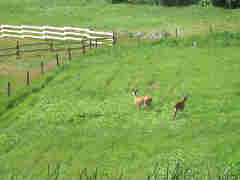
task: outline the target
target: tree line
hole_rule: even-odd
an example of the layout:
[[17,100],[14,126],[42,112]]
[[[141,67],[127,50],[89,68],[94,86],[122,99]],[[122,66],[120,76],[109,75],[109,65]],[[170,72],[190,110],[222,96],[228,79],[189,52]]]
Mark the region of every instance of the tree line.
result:
[[199,4],[205,7],[211,4],[214,6],[229,8],[233,9],[234,8],[239,8],[240,6],[240,0],[111,0],[111,3],[137,3],[143,3],[155,5],[172,6],[185,6],[195,4]]

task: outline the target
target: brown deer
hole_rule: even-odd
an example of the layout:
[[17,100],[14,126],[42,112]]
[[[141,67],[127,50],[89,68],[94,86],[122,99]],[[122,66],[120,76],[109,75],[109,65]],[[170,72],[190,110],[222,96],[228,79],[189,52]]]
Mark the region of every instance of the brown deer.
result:
[[137,91],[137,89],[135,88],[133,89],[132,90],[132,94],[134,97],[134,102],[136,105],[138,109],[143,105],[146,106],[146,105],[150,106],[152,103],[152,97],[150,96],[138,96],[136,95]]
[[186,101],[188,97],[186,96],[184,96],[182,100],[176,103],[174,107],[174,114],[173,119],[175,120],[176,119],[176,115],[179,110],[182,111],[184,110],[184,106]]

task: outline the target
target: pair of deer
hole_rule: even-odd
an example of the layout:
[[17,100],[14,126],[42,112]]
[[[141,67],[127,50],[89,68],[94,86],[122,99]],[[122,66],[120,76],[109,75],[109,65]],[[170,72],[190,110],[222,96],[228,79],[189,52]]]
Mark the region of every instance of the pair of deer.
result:
[[[132,90],[132,94],[134,97],[134,102],[136,105],[138,109],[143,105],[146,106],[151,106],[152,102],[152,97],[150,96],[137,96],[137,89],[135,88],[133,89]],[[173,119],[176,119],[176,115],[179,110],[182,111],[184,110],[184,106],[187,99],[187,96],[184,96],[182,100],[178,101],[174,106],[174,112]]]

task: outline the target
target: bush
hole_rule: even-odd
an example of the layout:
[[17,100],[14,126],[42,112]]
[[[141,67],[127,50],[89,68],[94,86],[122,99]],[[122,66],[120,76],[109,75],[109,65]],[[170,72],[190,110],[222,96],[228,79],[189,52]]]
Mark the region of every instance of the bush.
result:
[[143,3],[155,5],[159,5],[172,6],[178,6],[189,5],[197,3],[200,0],[107,0],[109,1],[113,4],[118,3],[134,3],[138,4],[137,3],[141,4]]
[[182,6],[195,4],[199,2],[199,0],[161,0],[161,4],[163,5],[170,6]]
[[239,8],[240,6],[240,0],[212,0],[213,5],[216,6],[224,7],[229,8]]
[[200,0],[200,2],[199,2],[202,8],[203,7],[209,7],[211,3],[211,0]]
[[107,0],[109,1],[113,4],[119,3],[128,2],[128,0]]

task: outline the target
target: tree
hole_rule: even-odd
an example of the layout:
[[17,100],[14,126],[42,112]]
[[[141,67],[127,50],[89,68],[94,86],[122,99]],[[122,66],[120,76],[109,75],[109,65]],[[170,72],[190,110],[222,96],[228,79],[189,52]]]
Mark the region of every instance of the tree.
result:
[[200,3],[202,5],[205,7],[206,7],[211,4],[215,5],[213,6],[218,6],[228,8],[239,8],[240,6],[240,0],[106,0],[109,1],[113,4],[118,3],[148,3],[154,5],[175,6],[183,6]]
[[240,0],[212,0],[213,5],[227,8],[239,8],[240,6]]

